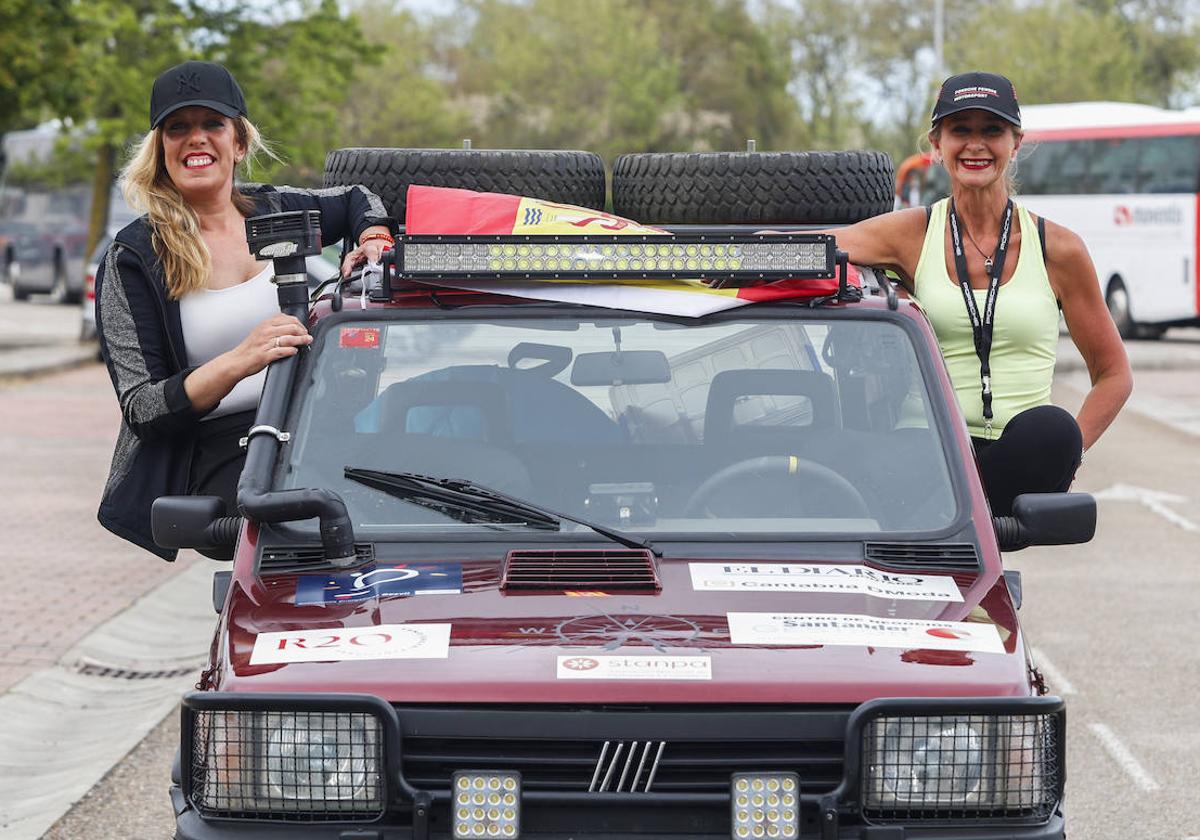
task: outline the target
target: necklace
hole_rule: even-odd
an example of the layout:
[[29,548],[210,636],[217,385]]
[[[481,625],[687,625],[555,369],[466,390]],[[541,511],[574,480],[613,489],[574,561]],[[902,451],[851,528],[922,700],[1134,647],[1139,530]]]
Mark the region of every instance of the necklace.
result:
[[991,256],[985,252],[978,244],[973,237],[964,222],[963,229],[966,234],[968,239],[975,248],[983,256],[985,269],[989,274],[993,269],[995,250]]

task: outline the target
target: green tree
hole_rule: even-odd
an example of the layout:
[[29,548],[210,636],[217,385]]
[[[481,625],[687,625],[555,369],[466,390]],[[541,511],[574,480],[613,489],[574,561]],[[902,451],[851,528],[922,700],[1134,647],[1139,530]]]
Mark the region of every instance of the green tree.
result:
[[1138,101],[1143,82],[1141,60],[1132,45],[1122,36],[1123,24],[1116,15],[1097,13],[1069,0],[1052,0],[1034,5],[1019,4],[1014,0],[1002,0],[977,11],[959,37],[947,45],[947,63],[955,71],[976,69],[976,64],[1011,78],[1023,104],[1095,100]]
[[[361,34],[355,21],[341,16],[335,0],[302,0],[287,7],[288,16],[268,17],[262,10],[229,0],[91,0],[71,6],[75,22],[88,37],[79,44],[79,71],[72,80],[84,112],[92,115],[85,141],[94,154],[93,199],[89,231],[89,250],[100,239],[108,217],[108,198],[121,151],[131,140],[148,131],[148,101],[152,82],[164,69],[189,58],[213,59],[228,65],[244,89],[250,115],[289,163],[286,172],[306,181],[318,180],[326,150],[340,137],[337,109],[358,64],[371,60],[360,53]],[[279,175],[285,164],[268,161],[259,176]]]
[[362,49],[377,60],[376,64],[360,67],[341,108],[342,140],[352,145],[374,147],[449,147],[471,134],[471,122],[465,104],[452,101],[450,87],[443,73],[440,79],[431,72],[440,60],[437,33],[451,21],[437,17],[419,22],[415,15],[386,0],[372,0],[354,9],[354,14],[365,34],[366,42]]
[[5,0],[0,5],[0,136],[9,131],[27,126],[48,114],[68,114],[79,104],[72,81],[72,71],[76,65],[78,41],[82,34],[73,17],[74,0]]
[[687,127],[677,140],[678,148],[701,150],[735,150],[743,148],[747,139],[755,139],[763,149],[786,148],[798,138],[799,116],[796,102],[787,90],[791,67],[787,57],[781,54],[765,27],[750,14],[743,0],[654,0],[647,5],[660,33],[662,53],[675,57],[683,99],[678,119]]
[[475,0],[465,4],[471,25],[461,45],[448,56],[456,78],[455,92],[473,110],[480,145],[498,148],[585,148],[610,158],[622,152],[668,147],[680,131],[667,116],[681,110],[683,102],[678,58],[663,53],[659,25],[643,4],[632,0],[597,0],[585,4],[572,0],[531,0],[527,4],[500,0]]
[[861,3],[848,3],[843,0],[771,0],[766,7],[765,24],[776,40],[777,50],[789,60],[790,89],[798,104],[801,126],[797,139],[800,148],[817,149],[842,148],[863,144],[862,128],[865,122],[861,62],[858,58],[859,43],[863,35],[864,11]]

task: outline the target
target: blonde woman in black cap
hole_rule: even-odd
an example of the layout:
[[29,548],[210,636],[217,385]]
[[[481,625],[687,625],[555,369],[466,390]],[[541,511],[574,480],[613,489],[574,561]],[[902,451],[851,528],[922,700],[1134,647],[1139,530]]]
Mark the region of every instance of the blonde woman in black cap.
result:
[[356,262],[379,259],[383,248],[391,244],[394,227],[379,199],[361,186],[314,191],[239,184],[234,177],[265,149],[256,127],[249,121],[242,91],[229,71],[216,63],[190,61],[163,72],[152,86],[149,129],[120,176],[128,204],[146,214],[117,234],[96,277],[97,325],[101,348],[124,416],[98,516],[107,529],[169,560],[175,553],[155,546],[150,532],[150,505],[160,495],[203,493],[223,496],[231,513],[235,510],[236,485],[244,455],[237,444],[252,422],[268,363],[295,353],[312,341],[304,324],[279,312],[270,262],[258,263],[247,248],[244,219],[255,214],[305,209],[321,210],[322,241],[329,243],[350,237],[356,244],[341,267],[346,275]]
[[[1094,266],[1080,237],[1066,228],[1034,216],[1013,200],[1010,172],[1022,139],[1020,110],[1012,82],[994,73],[974,72],[951,77],[943,83],[934,107],[929,135],[935,159],[948,171],[952,196],[928,208],[904,209],[832,231],[854,263],[893,267],[926,312],[938,339],[976,450],[985,487],[995,515],[1008,515],[1015,496],[1021,493],[1063,491],[1070,487],[1085,450],[1091,447],[1111,423],[1131,393],[1132,378],[1124,348],[1102,298]],[[1076,417],[1049,403],[1058,340],[1060,308],[1071,335],[1087,365],[1093,385]]]

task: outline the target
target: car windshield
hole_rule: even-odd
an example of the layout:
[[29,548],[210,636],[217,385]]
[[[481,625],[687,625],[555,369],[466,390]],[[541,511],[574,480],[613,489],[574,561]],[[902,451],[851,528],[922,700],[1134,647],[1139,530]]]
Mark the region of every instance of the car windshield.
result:
[[[346,466],[467,480],[528,502],[630,532],[721,540],[756,534],[836,535],[937,530],[953,522],[957,506],[930,401],[910,338],[898,323],[873,319],[777,319],[734,316],[684,324],[636,316],[582,321],[550,319],[340,320],[319,331],[303,399],[293,411],[294,438],[279,469],[276,488],[325,487],[343,496],[360,539],[399,538],[426,531],[470,533],[522,530],[527,525],[458,515],[345,478]],[[562,531],[589,530],[564,521]]]

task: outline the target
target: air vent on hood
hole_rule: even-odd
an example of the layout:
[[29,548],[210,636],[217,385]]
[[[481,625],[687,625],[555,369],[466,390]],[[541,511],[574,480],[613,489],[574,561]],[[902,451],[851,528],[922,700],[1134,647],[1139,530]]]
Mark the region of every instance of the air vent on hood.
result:
[[980,561],[975,546],[969,543],[953,543],[937,544],[868,542],[865,546],[865,560],[874,565],[903,570],[928,570],[967,573],[977,573],[980,568]]
[[507,555],[501,586],[506,592],[585,591],[657,591],[662,588],[649,550],[612,550],[513,550]]
[[[260,565],[260,574],[306,573],[337,568],[326,559],[323,548],[317,544],[310,546],[272,546],[264,548]],[[356,561],[355,566],[361,565],[374,560],[373,544],[355,544]]]

